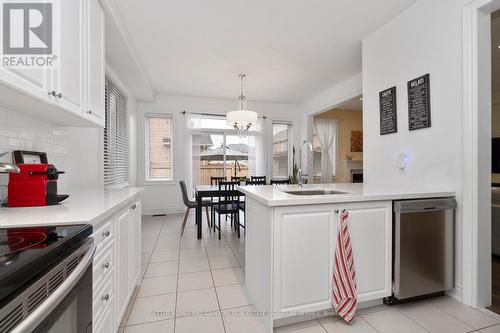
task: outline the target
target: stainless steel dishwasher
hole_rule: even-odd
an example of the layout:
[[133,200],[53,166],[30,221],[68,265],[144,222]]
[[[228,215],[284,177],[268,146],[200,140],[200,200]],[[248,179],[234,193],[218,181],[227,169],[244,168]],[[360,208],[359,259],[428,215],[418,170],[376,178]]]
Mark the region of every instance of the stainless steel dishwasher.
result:
[[452,198],[399,201],[394,201],[393,240],[393,296],[384,300],[388,304],[392,304],[441,293],[454,287],[455,217],[456,200]]

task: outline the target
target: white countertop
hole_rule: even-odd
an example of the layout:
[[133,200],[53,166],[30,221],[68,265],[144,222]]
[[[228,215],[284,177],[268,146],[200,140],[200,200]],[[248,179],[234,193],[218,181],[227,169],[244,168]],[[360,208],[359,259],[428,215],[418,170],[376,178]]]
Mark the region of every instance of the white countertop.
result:
[[144,190],[143,188],[127,187],[122,189],[110,191],[105,191],[101,189],[78,189],[65,191],[71,196],[59,205],[39,207],[24,207],[14,208],[0,207],[0,228],[7,227],[27,227],[45,225],[76,224],[89,224],[96,225],[123,207],[133,199],[139,196]]
[[367,184],[340,183],[336,184],[318,184],[304,185],[302,190],[333,190],[343,192],[346,194],[312,195],[296,195],[287,193],[284,191],[293,190],[300,190],[297,185],[277,185],[255,186],[240,186],[238,189],[250,197],[268,206],[280,206],[303,205],[331,203],[373,201],[395,200],[408,199],[450,197],[455,196],[455,192],[448,189],[431,188],[423,189],[373,184]]

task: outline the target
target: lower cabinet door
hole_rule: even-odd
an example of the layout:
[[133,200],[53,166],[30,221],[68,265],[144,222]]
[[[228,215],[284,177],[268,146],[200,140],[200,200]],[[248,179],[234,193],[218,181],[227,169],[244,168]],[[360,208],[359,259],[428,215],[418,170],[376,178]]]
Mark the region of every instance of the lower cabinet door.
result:
[[141,244],[142,236],[141,238],[142,226],[142,217],[141,213],[142,209],[141,201],[139,201],[134,204],[133,216],[134,216],[133,234],[134,240],[134,251],[133,255],[134,259],[134,266],[132,270],[133,274],[133,280],[132,291],[138,283],[139,276],[141,272],[141,257],[142,249]]
[[104,313],[104,315],[99,319],[97,323],[93,323],[93,332],[96,333],[109,333],[116,332],[115,326],[113,318],[113,314],[112,307],[109,307]]
[[330,306],[332,263],[331,257],[334,246],[334,237],[336,226],[334,209],[332,205],[324,205],[314,206],[309,206],[276,208],[275,212],[274,247],[275,258],[274,267],[275,276],[274,287],[274,311],[279,312],[281,316],[292,316],[299,313],[325,309]]
[[127,209],[118,215],[117,222],[117,297],[117,322],[121,319],[126,309],[131,291],[129,287],[129,283],[130,279],[129,275],[131,262],[130,258],[131,252],[129,237],[130,234],[131,210]]
[[380,299],[391,295],[392,245],[392,202],[365,202],[339,205],[339,209],[346,209],[349,213],[349,218],[348,227],[350,232],[356,275],[358,302]]

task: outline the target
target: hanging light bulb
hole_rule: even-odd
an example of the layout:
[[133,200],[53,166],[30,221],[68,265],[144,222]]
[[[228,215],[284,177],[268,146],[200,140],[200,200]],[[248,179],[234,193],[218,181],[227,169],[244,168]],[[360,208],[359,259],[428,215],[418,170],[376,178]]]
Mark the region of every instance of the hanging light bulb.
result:
[[237,110],[233,111],[227,112],[226,116],[227,124],[235,129],[240,137],[246,137],[247,133],[252,125],[256,124],[258,119],[258,115],[256,112],[247,110],[246,105],[246,98],[243,94],[243,79],[247,76],[244,74],[239,74],[240,80],[240,95],[238,99],[238,106]]

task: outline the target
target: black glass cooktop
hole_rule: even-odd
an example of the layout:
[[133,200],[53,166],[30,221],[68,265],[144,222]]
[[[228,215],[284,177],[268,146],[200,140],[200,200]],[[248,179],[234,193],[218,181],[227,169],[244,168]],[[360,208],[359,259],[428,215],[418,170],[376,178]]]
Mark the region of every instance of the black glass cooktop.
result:
[[8,299],[22,289],[24,285],[48,269],[61,260],[77,247],[79,243],[92,234],[92,225],[71,225],[69,226],[52,226],[21,228],[0,228],[0,304]]

